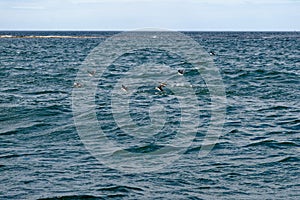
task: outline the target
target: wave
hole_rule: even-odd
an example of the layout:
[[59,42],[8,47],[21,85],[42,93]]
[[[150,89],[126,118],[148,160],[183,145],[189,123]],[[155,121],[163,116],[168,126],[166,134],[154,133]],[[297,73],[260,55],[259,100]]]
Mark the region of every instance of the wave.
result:
[[278,161],[279,162],[297,162],[295,163],[299,162],[300,159],[296,157],[291,156],[287,156],[289,157],[286,157]]
[[106,187],[98,189],[98,191],[105,192],[105,193],[109,193],[111,192],[115,194],[105,194],[102,196],[84,195],[77,195],[61,196],[45,198],[41,198],[38,200],[74,200],[72,199],[79,200],[88,199],[92,200],[95,199],[100,200],[98,199],[117,198],[122,198],[127,197],[126,193],[127,194],[133,191],[134,191],[138,193],[145,191],[142,189],[137,187],[123,186],[114,186],[110,187]]
[[105,38],[108,36],[73,36],[57,35],[31,35],[27,36],[13,35],[0,35],[0,38],[46,38],[44,39],[53,38],[58,38],[69,39],[73,39],[80,38],[78,39],[93,38]]
[[38,200],[81,200],[88,199],[93,200],[93,199],[97,200],[101,199],[105,199],[104,197],[100,197],[89,195],[72,195],[68,196],[61,196],[55,197],[45,198],[41,198]]
[[119,192],[123,192],[128,193],[132,191],[139,191],[141,192],[145,190],[142,189],[137,187],[127,186],[111,186],[113,187],[108,187],[99,189],[99,191],[106,191]]
[[282,142],[280,142],[273,140],[266,140],[262,141],[256,142],[246,145],[246,147],[251,147],[262,146],[266,146],[272,148],[278,148],[295,147],[299,147],[299,145],[293,142],[286,141]]

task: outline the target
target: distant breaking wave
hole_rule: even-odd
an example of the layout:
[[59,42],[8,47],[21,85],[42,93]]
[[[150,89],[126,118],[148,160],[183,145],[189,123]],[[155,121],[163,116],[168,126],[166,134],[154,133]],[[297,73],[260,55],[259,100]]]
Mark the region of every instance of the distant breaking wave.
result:
[[105,38],[108,36],[71,36],[55,35],[31,35],[27,36],[13,35],[0,35],[0,38],[66,38],[64,39],[71,38]]

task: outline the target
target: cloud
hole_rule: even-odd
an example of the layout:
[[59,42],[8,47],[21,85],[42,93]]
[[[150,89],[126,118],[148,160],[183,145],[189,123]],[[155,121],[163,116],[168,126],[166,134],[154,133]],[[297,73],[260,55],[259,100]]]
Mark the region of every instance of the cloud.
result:
[[31,10],[42,10],[47,9],[43,6],[39,6],[35,5],[37,6],[33,6],[27,5],[29,6],[24,5],[26,6],[14,6],[10,8],[16,9]]
[[[75,4],[89,4],[106,3],[136,3],[151,2],[156,3],[154,2],[159,2],[159,0],[68,0],[68,2]],[[165,1],[167,1],[165,0],[160,0],[160,2]],[[168,1],[170,0],[167,0]]]
[[296,3],[300,3],[300,0],[186,0],[185,3],[193,3],[217,5],[236,5],[253,4],[287,4]]
[[[247,3],[256,4],[276,4],[281,3],[279,4],[292,3],[300,3],[300,0],[225,0],[185,0],[183,4],[187,3],[212,4],[249,4]],[[141,3],[146,2],[159,3],[168,2],[172,3],[176,2],[178,3],[183,1],[181,0],[69,0],[67,1],[75,4],[79,4],[104,3],[106,2],[111,3],[124,3],[128,2],[133,3]]]
[[0,0],[0,7],[5,8],[3,7],[18,9],[30,9],[34,10],[44,9],[50,7],[62,7],[60,8],[71,6],[75,6],[85,4],[85,5],[94,4],[92,5],[99,4],[108,4],[112,5],[125,4],[130,3],[131,5],[138,4],[142,5],[145,4],[166,4],[173,5],[171,4],[184,5],[189,5],[193,6],[198,5],[253,5],[261,5],[265,4],[269,5],[288,4],[299,4],[300,0],[184,0],[186,1],[178,0],[67,0],[63,1],[55,0]]

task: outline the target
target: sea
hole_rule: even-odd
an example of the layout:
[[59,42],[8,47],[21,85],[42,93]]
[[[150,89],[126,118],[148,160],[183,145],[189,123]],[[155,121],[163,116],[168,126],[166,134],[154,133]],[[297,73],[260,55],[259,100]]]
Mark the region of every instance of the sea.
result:
[[[148,39],[146,33],[123,38],[125,32],[103,31],[0,31],[0,199],[57,199],[61,200],[82,199],[293,199],[300,199],[300,32],[181,32],[174,38],[165,38],[163,33],[153,33]],[[190,60],[184,56],[185,52],[194,57]],[[173,46],[174,52],[168,51],[168,46]],[[156,40],[160,41],[161,46],[157,45]]]

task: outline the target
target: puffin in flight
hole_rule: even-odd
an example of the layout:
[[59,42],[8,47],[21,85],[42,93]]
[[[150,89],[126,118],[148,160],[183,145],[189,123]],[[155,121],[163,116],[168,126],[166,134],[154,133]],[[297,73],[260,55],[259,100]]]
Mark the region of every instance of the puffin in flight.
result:
[[167,86],[166,85],[166,83],[162,83],[157,87],[155,89],[162,92],[163,90],[164,92],[163,87]]
[[74,82],[73,87],[80,88],[82,87],[82,84],[77,82]]
[[96,71],[88,71],[88,75],[91,77],[93,77],[95,75]]
[[126,86],[122,85],[122,90],[126,92],[128,92],[128,88]]
[[183,75],[184,74],[184,70],[178,70],[178,74],[181,75]]

